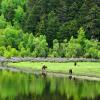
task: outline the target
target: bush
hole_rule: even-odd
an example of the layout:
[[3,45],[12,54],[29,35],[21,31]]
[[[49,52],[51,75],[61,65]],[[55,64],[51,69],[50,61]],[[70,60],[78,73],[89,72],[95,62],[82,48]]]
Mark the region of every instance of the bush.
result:
[[19,55],[17,50],[14,48],[12,48],[11,51],[11,55],[12,57],[17,56]]
[[53,39],[53,43],[52,56],[55,57],[59,57],[59,50],[60,46],[59,48],[59,43],[57,39],[55,39],[54,41]]
[[13,57],[12,56],[10,52],[6,50],[4,53],[4,57],[9,58]]
[[21,57],[30,56],[31,56],[30,49],[29,48],[25,49],[26,48],[21,48],[20,55]]
[[66,51],[66,55],[64,56],[69,57],[79,57],[83,54],[81,54],[82,50],[81,46],[77,41],[77,40],[72,37],[68,43],[67,50]]
[[35,47],[33,51],[35,52],[37,58],[38,57],[46,57],[48,52],[48,45],[46,41],[46,37],[42,35],[40,35],[40,37],[35,38],[34,43],[35,41],[34,45]]
[[37,57],[36,54],[36,52],[34,50],[31,55],[33,57]]
[[94,40],[86,40],[85,43],[86,43],[84,48],[85,50],[85,57],[90,58],[98,58],[99,54],[98,55],[99,50],[98,46],[98,42],[97,42]]
[[95,48],[92,47],[88,49],[85,55],[86,57],[91,58],[98,58],[98,50]]
[[98,51],[98,57],[100,60],[100,51]]
[[0,29],[1,29],[5,28],[7,24],[6,20],[2,14],[0,17]]
[[1,48],[0,46],[0,56],[3,56],[6,49],[3,45]]

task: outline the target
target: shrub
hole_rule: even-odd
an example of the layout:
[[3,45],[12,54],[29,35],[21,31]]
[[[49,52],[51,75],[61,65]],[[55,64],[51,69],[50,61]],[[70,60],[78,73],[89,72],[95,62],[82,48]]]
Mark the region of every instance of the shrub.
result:
[[79,57],[83,54],[81,54],[82,50],[81,46],[77,41],[77,40],[72,37],[68,43],[67,50],[66,51],[66,55],[64,56],[69,57]]
[[6,49],[3,45],[1,48],[0,46],[0,56],[3,56]]
[[10,52],[6,50],[4,53],[4,57],[9,58],[13,57],[12,56]]
[[12,48],[10,54],[11,52],[11,55],[12,57],[17,56],[19,55],[17,50],[14,48]]

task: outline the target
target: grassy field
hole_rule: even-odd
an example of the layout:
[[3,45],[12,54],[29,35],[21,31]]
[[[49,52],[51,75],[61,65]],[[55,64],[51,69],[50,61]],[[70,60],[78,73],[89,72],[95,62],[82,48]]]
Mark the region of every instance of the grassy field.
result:
[[32,68],[34,70],[41,70],[42,66],[45,65],[48,67],[47,70],[48,71],[61,72],[68,73],[69,69],[72,69],[73,70],[73,74],[77,74],[84,75],[82,74],[87,75],[96,76],[100,76],[100,62],[78,62],[76,67],[75,65],[74,67],[74,62],[62,63],[55,63],[51,62],[53,63],[49,62],[22,62],[18,63],[10,63],[7,65],[11,66],[25,68]]

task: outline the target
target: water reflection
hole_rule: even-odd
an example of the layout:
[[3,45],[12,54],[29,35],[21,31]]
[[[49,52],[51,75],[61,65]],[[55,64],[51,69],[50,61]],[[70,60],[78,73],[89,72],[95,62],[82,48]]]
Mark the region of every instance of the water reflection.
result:
[[89,99],[96,100],[94,99],[99,100],[100,98],[100,82],[88,81],[84,81],[70,80],[66,78],[62,78],[46,77],[45,78],[41,76],[26,74],[21,74],[17,72],[17,73],[9,71],[0,71],[0,100],[88,100]]

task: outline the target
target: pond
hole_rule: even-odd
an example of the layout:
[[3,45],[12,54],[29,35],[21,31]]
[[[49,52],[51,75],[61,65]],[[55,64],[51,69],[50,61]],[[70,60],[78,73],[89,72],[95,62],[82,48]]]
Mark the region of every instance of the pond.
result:
[[3,70],[5,71],[0,71],[0,100],[100,100],[100,82],[93,81],[79,80],[71,80],[67,78],[55,77],[51,76],[43,77],[39,75],[35,75],[22,73],[9,71]]

